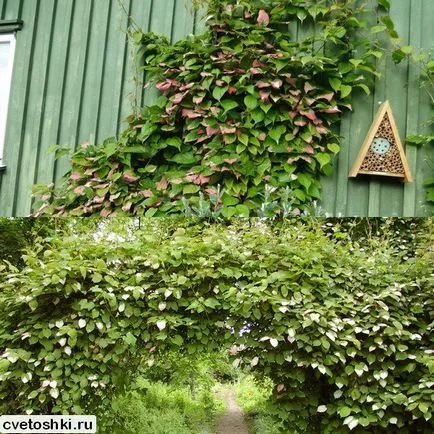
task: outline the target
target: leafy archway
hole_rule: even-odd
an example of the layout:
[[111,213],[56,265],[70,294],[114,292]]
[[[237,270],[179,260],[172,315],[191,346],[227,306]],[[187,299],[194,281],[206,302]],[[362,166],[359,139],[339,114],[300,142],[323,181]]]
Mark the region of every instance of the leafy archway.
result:
[[94,223],[80,222],[63,237],[42,240],[25,255],[25,267],[2,269],[0,289],[0,395],[6,410],[57,413],[88,413],[100,407],[114,390],[126,386],[130,374],[137,366],[169,349],[178,349],[194,356],[203,348],[237,347],[234,364],[246,363],[275,381],[275,398],[285,410],[286,424],[299,432],[325,432],[344,433],[356,427],[361,432],[396,432],[423,432],[431,427],[432,376],[432,328],[433,306],[429,252],[423,247],[414,251],[412,259],[392,250],[377,236],[362,247],[336,228],[327,236],[328,227],[321,228],[321,222],[286,222],[273,227],[261,221],[239,221],[227,226],[190,221],[141,221],[142,229],[133,233],[130,225],[124,224],[120,230],[105,231],[104,226],[120,223],[99,222],[91,231],[87,226]]

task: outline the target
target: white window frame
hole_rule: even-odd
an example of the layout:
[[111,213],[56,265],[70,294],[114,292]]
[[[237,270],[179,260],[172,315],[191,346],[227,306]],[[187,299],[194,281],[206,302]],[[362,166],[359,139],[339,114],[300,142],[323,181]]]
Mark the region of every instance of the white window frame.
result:
[[6,96],[5,109],[3,114],[0,113],[0,167],[3,166],[3,155],[5,139],[8,111],[12,79],[14,61],[16,42],[16,37],[15,33],[0,33],[0,42],[10,42],[10,47],[8,63],[8,67],[5,78],[4,80],[2,76],[2,82],[6,87]]

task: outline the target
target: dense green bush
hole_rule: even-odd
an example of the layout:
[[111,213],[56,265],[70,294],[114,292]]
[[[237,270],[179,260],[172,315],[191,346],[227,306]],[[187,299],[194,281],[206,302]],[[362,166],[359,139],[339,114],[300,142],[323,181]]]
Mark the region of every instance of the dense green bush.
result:
[[125,238],[100,238],[103,229],[91,234],[78,233],[35,245],[25,256],[25,267],[20,271],[4,269],[1,273],[0,294],[0,399],[5,403],[3,410],[49,412],[89,412],[106,403],[114,392],[128,387],[138,367],[145,363],[151,365],[168,350],[181,349],[194,359],[205,346],[210,350],[232,346],[235,366],[247,364],[259,375],[269,376],[275,384],[273,396],[281,410],[278,416],[285,427],[300,433],[346,433],[352,429],[359,433],[414,433],[433,432],[432,409],[434,375],[433,336],[434,301],[432,271],[432,253],[427,243],[406,259],[381,236],[359,242],[324,234],[323,221],[286,221],[275,227],[261,220],[241,221],[226,225],[179,221],[177,230],[173,229],[174,222],[163,221],[144,222],[145,232],[140,231]]

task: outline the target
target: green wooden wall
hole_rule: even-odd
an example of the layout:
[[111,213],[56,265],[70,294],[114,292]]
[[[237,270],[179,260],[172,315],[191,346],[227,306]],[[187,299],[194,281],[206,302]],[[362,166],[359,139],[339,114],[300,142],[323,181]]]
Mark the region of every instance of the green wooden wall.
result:
[[[204,23],[191,13],[190,0],[0,0],[0,20],[19,19],[24,20],[24,27],[17,35],[15,62],[6,136],[4,160],[7,170],[0,177],[0,215],[28,216],[31,208],[31,186],[36,183],[49,183],[58,181],[68,168],[67,161],[55,161],[48,148],[55,143],[72,149],[82,142],[97,142],[120,133],[123,127],[123,121],[132,110],[132,102],[136,97],[142,102],[151,103],[155,95],[152,90],[145,92],[133,81],[136,71],[126,35],[126,15],[120,6],[120,2],[141,28],[168,35],[174,40],[203,29]],[[361,97],[355,102],[353,114],[347,116],[342,124],[343,148],[335,163],[335,174],[323,181],[322,215],[339,216],[421,216],[425,215],[423,180],[430,175],[427,151],[408,147],[406,151],[415,182],[408,185],[386,179],[348,179],[348,173],[363,141],[380,101],[390,99],[402,136],[421,132],[420,123],[431,118],[429,100],[419,86],[419,69],[406,63],[395,67],[390,60],[382,60],[381,67],[384,72],[372,97]],[[410,44],[427,51],[434,48],[434,0],[392,0],[392,15],[404,44]]]

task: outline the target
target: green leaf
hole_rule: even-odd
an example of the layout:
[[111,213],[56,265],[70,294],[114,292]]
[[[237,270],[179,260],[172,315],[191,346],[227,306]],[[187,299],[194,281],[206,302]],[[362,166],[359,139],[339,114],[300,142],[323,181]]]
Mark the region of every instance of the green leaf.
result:
[[250,213],[250,209],[245,205],[244,205],[241,204],[236,206],[236,211],[237,215],[239,215],[243,217],[249,217]]
[[335,91],[339,91],[342,83],[340,79],[336,78],[329,78],[329,82],[331,86]]
[[388,0],[378,0],[379,5],[385,9],[388,10],[390,9],[390,1]]
[[238,138],[239,141],[246,146],[248,145],[249,141],[249,136],[246,134],[240,134],[240,136]]
[[424,184],[426,186],[433,186],[434,184],[434,178],[430,178],[426,180],[425,179]]
[[185,195],[190,194],[194,194],[200,191],[200,187],[199,185],[195,185],[191,184],[183,187],[183,194]]
[[426,413],[429,411],[430,407],[425,403],[420,403],[418,406],[421,412],[425,414]]
[[129,332],[124,336],[122,336],[122,339],[130,346],[136,347],[137,338],[130,332]]
[[216,86],[214,89],[212,94],[214,98],[220,101],[221,99],[226,93],[229,88],[229,86],[220,87]]
[[254,123],[259,123],[263,121],[265,118],[265,114],[261,109],[257,109],[252,112],[251,113],[252,119],[256,122]]
[[340,147],[339,145],[335,143],[330,143],[332,144],[328,144],[327,147],[329,150],[335,154],[339,153],[340,149]]
[[248,95],[244,98],[244,102],[248,110],[252,111],[253,110],[258,107],[259,104],[258,99],[255,95]]
[[0,359],[0,373],[8,371],[7,370],[11,363],[6,359]]
[[180,138],[178,137],[173,137],[168,139],[164,142],[166,142],[167,146],[175,147],[176,148],[180,151],[181,150],[182,142]]
[[175,336],[171,338],[171,342],[179,347],[183,345],[184,341],[184,339],[179,335],[175,335]]
[[373,26],[371,29],[371,33],[374,34],[382,32],[388,29],[387,28],[385,25],[376,25],[378,26]]
[[338,412],[340,416],[344,418],[350,415],[352,410],[349,407],[345,406],[340,408],[339,408]]
[[366,95],[370,95],[371,93],[371,92],[368,86],[364,84],[357,84],[356,86],[360,88],[364,91]]
[[282,125],[278,125],[280,126],[275,127],[270,130],[269,131],[269,136],[274,140],[278,143],[281,137],[286,131],[286,127]]
[[186,153],[181,153],[174,155],[170,160],[180,164],[182,164],[189,165],[195,163],[198,159],[198,157],[192,152],[184,152]]
[[323,153],[318,153],[315,157],[316,160],[320,163],[320,167],[322,168],[331,162],[331,158],[329,154]]
[[340,89],[341,91],[341,97],[344,98],[345,98],[350,95],[352,91],[352,87],[347,85],[342,84]]
[[225,113],[237,107],[238,107],[238,103],[236,101],[227,99],[229,100],[223,100],[221,103],[221,104],[224,109],[224,113]]
[[94,283],[98,283],[102,281],[103,278],[101,274],[99,273],[94,273],[92,278],[92,282]]
[[27,396],[27,400],[28,399],[30,400],[35,398],[39,393],[39,391],[38,390],[34,390]]

